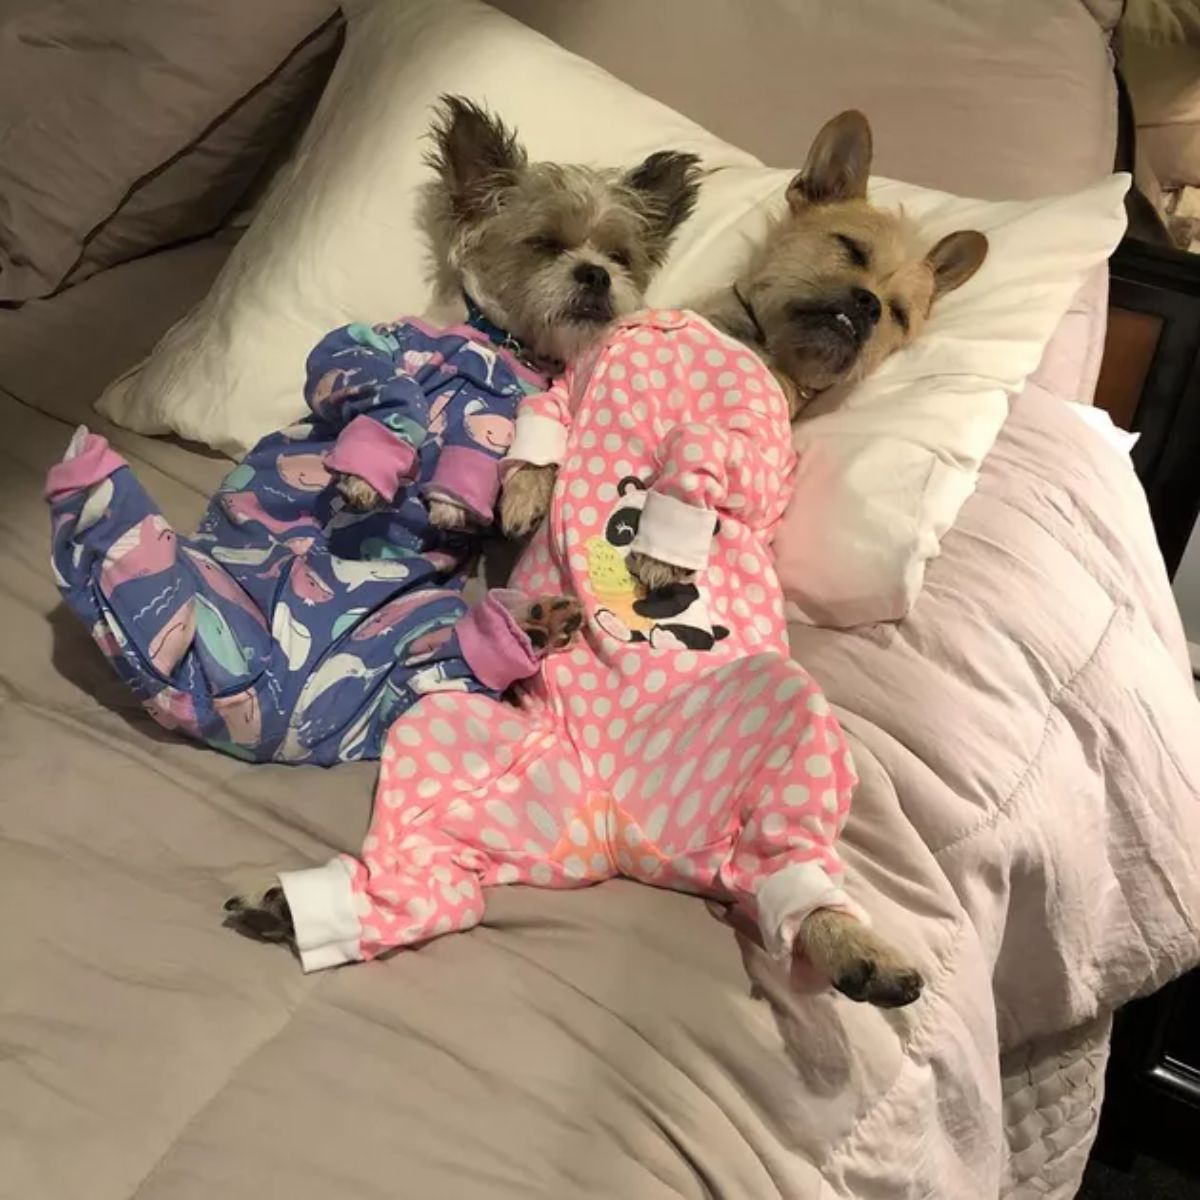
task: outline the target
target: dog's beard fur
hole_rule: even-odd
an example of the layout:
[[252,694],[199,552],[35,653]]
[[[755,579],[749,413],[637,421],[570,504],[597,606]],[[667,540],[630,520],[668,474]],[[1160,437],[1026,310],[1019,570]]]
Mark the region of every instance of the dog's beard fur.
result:
[[787,208],[752,252],[734,287],[714,296],[702,310],[720,326],[754,347],[791,388],[794,411],[814,394],[862,379],[894,352],[918,336],[936,299],[969,279],[982,263],[988,249],[985,237],[974,231],[953,232],[925,253],[915,226],[901,214],[875,207],[865,199],[872,151],[870,127],[859,112],[846,112],[830,121],[817,136],[804,167],[787,188]]
[[660,151],[629,171],[549,163],[530,163],[516,136],[495,117],[461,97],[444,97],[437,111],[429,160],[438,176],[427,192],[426,218],[443,284],[466,290],[490,320],[528,347],[536,361],[551,368],[562,365],[600,337],[612,321],[641,308],[650,278],[664,260],[675,230],[693,209],[699,185],[699,164],[694,155]]

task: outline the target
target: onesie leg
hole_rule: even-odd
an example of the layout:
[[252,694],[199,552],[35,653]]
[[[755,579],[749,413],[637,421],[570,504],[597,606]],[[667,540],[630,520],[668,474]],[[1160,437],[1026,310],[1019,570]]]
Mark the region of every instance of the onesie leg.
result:
[[[459,594],[418,591],[393,603],[409,610],[398,637],[392,636],[383,647],[383,654],[397,656],[358,744],[351,735],[335,748],[337,758],[378,758],[391,725],[422,698],[435,693],[478,693],[498,700],[511,685],[534,675],[545,653],[568,643],[582,622],[576,601],[565,598],[530,600],[515,592],[494,589],[469,610]],[[308,741],[321,715],[307,707],[304,695],[291,724]],[[369,667],[371,654],[380,652],[377,639],[351,634],[350,647]],[[404,624],[418,632],[410,638]]]
[[639,818],[637,851],[629,849],[636,876],[661,884],[737,902],[758,922],[767,950],[783,961],[800,952],[850,998],[888,1006],[910,1003],[920,993],[921,979],[903,957],[872,931],[841,885],[844,869],[835,847],[848,813],[856,778],[846,741],[821,691],[797,664],[775,653],[740,659],[696,681],[650,717],[647,725],[667,732],[629,738],[629,749],[646,757],[669,745],[675,748],[666,769],[640,775],[627,803]]
[[624,829],[619,861],[626,873],[653,883],[741,899],[760,911],[764,935],[773,950],[784,952],[804,916],[819,906],[848,904],[836,882],[843,870],[834,845],[846,816],[855,779],[846,744],[823,696],[799,666],[776,653],[739,658],[708,674],[686,681],[660,703],[636,707],[615,773],[614,794],[622,810]]
[[516,593],[493,588],[480,603],[468,609],[459,592],[423,587],[381,605],[331,647],[323,665],[310,673],[300,692],[277,757],[285,761],[312,761],[324,764],[353,759],[378,759],[392,724],[426,696],[439,693],[481,693],[497,700],[512,684],[535,674],[545,653],[566,644],[581,624],[577,602],[567,598],[529,600]]
[[777,654],[753,656],[733,665],[727,678],[745,688],[736,726],[738,759],[728,782],[736,783],[731,801],[740,815],[729,858],[720,871],[723,884],[755,913],[768,950],[779,958],[789,957],[801,924],[813,911],[830,908],[858,914],[840,883],[845,870],[835,846],[847,818],[856,777],[845,738],[820,689],[795,662]]
[[373,816],[360,861],[344,855],[319,868],[280,875],[303,967],[307,971],[374,957],[389,949],[421,943],[443,933],[471,928],[483,917],[485,887],[517,883],[549,887],[581,887],[614,874],[608,855],[594,851],[584,820],[589,793],[571,745],[544,719],[482,695],[443,693],[422,700],[391,727],[383,754]]
[[124,459],[110,448],[106,440],[81,426],[74,434],[62,460],[49,470],[43,496],[51,508],[52,530],[51,561],[57,583],[68,604],[91,629],[104,613],[92,586],[107,549],[123,535],[139,527],[145,519],[157,517],[157,511],[136,480]]
[[122,459],[103,438],[82,429],[76,432],[63,461],[51,468],[44,493],[52,511],[52,564],[63,599],[83,622],[124,681],[132,687],[154,717],[169,728],[181,728],[197,737],[223,731],[228,723],[219,706],[238,711],[229,719],[244,726],[246,705],[236,695],[260,673],[270,646],[263,616],[233,578],[200,550],[180,541]]
[[[52,518],[52,565],[61,594],[123,678],[146,700],[155,694],[186,652],[195,629],[186,595],[177,595],[177,538],[124,461],[103,438],[81,427],[72,439],[63,460],[49,470],[45,490]],[[140,624],[134,615],[160,591],[163,599],[149,606]],[[126,597],[132,603],[128,612],[122,613]]]

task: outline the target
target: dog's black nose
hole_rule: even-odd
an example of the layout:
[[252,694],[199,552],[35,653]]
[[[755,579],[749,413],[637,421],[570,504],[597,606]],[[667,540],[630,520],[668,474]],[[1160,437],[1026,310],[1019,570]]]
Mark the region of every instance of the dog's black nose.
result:
[[872,291],[861,288],[852,288],[850,294],[850,301],[855,312],[863,317],[872,325],[877,323],[881,315],[881,304],[879,299]]
[[611,285],[611,277],[608,271],[602,266],[592,263],[581,263],[575,267],[573,274],[574,278],[578,283],[592,292],[599,293],[606,292]]

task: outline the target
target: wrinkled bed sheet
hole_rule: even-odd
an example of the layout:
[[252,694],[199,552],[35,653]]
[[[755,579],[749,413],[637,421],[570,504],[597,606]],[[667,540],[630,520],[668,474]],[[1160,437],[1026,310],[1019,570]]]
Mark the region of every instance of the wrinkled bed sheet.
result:
[[[285,953],[242,941],[219,926],[222,899],[276,871],[357,847],[367,820],[373,768],[252,767],[172,739],[140,715],[82,631],[60,611],[49,575],[41,477],[98,390],[206,287],[224,251],[207,242],[107,273],[0,328],[0,401],[6,433],[0,452],[0,1184],[2,1200],[327,1200],[328,1196],[726,1198],[1071,1196],[1095,1124],[1110,1009],[1197,959],[1200,731],[1179,628],[1138,487],[1127,462],[1040,385],[1020,399],[913,612],[900,626],[836,633],[797,627],[794,651],[825,686],[851,736],[863,781],[845,841],[857,896],[882,928],[908,944],[930,978],[927,999],[887,1014],[781,978],[759,948],[694,899],[620,883],[576,893],[496,892],[483,928],[377,964],[305,978]],[[192,523],[227,464],[175,444],[114,433],[173,523]]]

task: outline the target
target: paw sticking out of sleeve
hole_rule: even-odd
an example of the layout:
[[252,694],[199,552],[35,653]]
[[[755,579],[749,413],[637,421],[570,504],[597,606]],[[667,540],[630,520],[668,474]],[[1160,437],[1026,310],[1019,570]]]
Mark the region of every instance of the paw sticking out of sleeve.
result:
[[909,1005],[919,998],[924,987],[924,978],[904,954],[854,917],[838,910],[819,909],[804,919],[795,951],[829,979],[837,990],[850,999],[884,1008],[896,1008]]
[[639,552],[631,551],[626,560],[626,566],[631,575],[651,593],[674,585],[694,582],[696,571],[666,563]]
[[461,531],[478,528],[481,523],[470,511],[458,503],[443,498],[429,498],[428,503],[428,510],[431,523],[438,529],[449,531]]
[[240,897],[231,897],[224,905],[225,916],[224,925],[245,937],[262,942],[295,945],[295,930],[290,908],[281,888],[276,886],[269,889],[257,900]]
[[386,500],[373,486],[360,477],[348,474],[337,476],[336,483],[338,491],[349,508],[355,511],[368,512],[383,506]]
[[500,501],[501,524],[505,535],[511,538],[522,538],[532,533],[549,511],[553,492],[557,477],[557,467],[553,465],[539,466],[523,465],[510,476],[504,486]]
[[541,654],[566,648],[577,636],[583,624],[583,606],[574,598],[559,596],[532,598],[514,610],[512,614],[520,628],[526,633],[535,652]]

